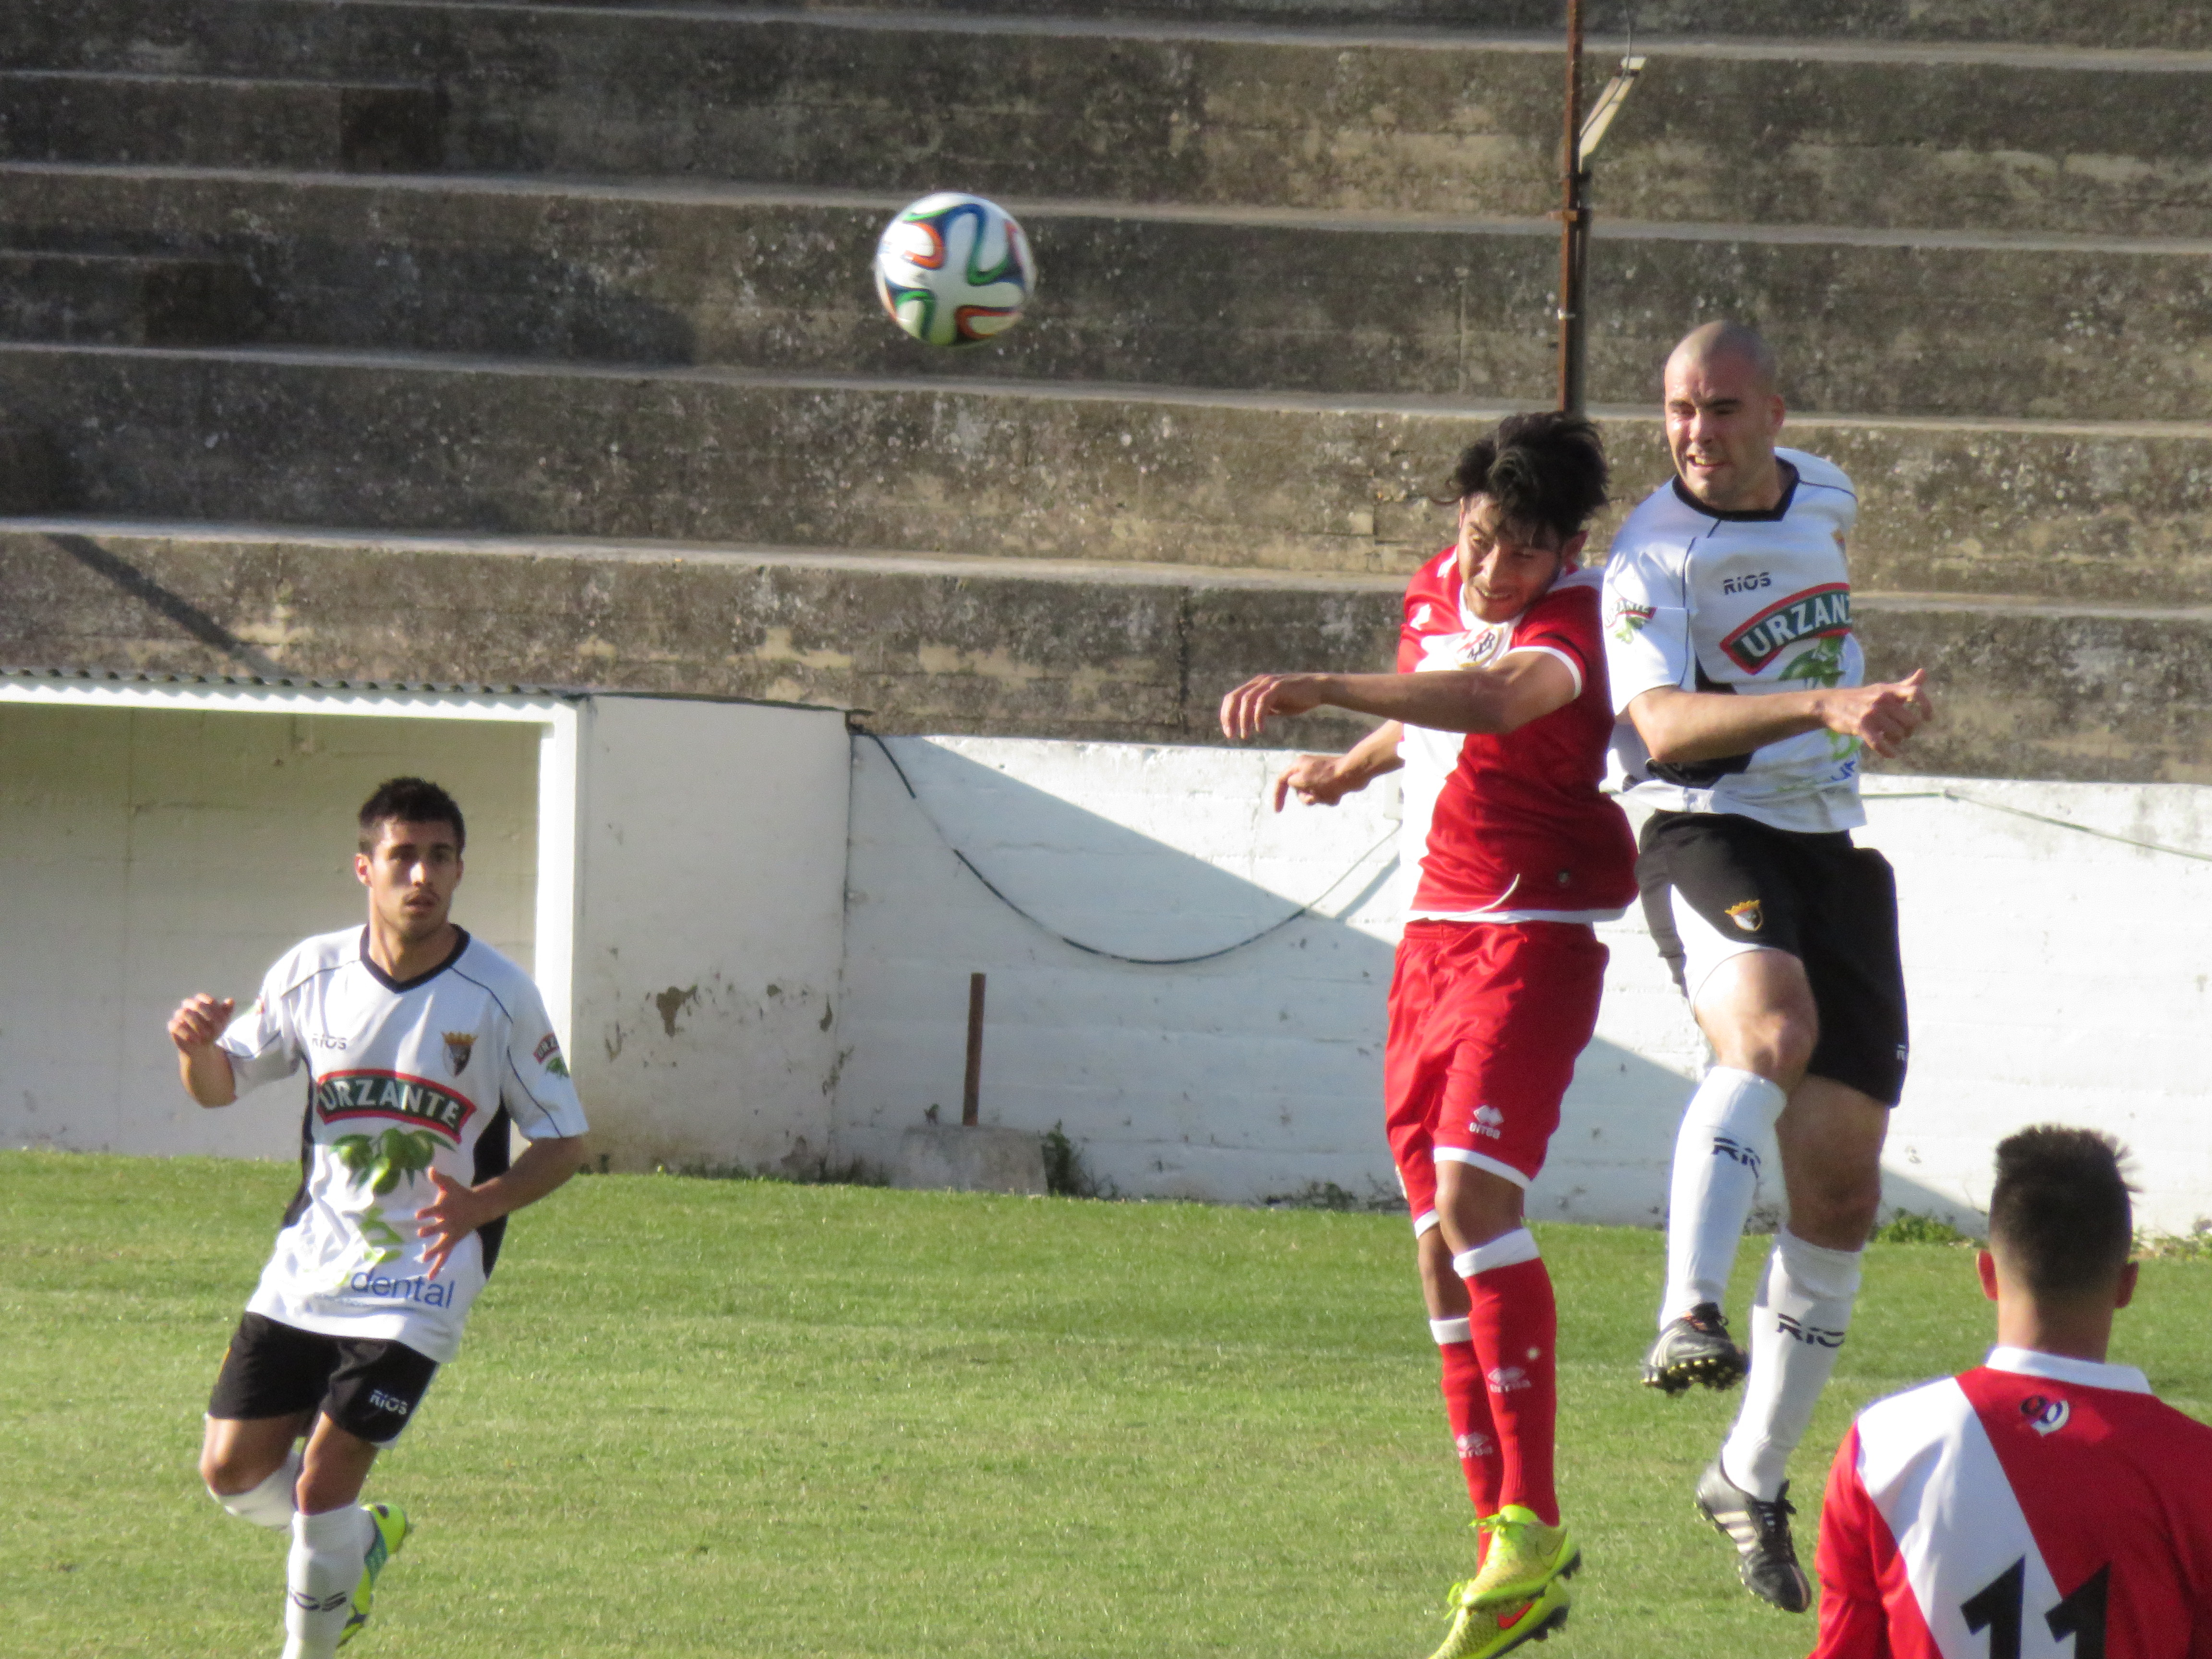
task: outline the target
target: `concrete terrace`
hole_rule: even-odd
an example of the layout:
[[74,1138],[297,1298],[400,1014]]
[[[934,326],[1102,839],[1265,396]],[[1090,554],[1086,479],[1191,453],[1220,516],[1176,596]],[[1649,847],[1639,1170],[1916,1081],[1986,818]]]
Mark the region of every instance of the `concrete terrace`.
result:
[[[27,0],[0,16],[0,661],[25,665],[552,684],[774,698],[861,708],[881,730],[1204,741],[1220,690],[1261,667],[1386,661],[1398,579],[1445,536],[1428,495],[1472,424],[1551,399],[1558,13],[1534,0],[991,4],[822,9],[347,0]],[[1862,630],[1879,671],[1929,666],[1949,716],[1912,763],[1947,775],[2169,781],[2212,777],[2212,22],[2172,4],[1638,3],[1635,42],[1651,64],[1599,158],[1590,381],[1628,500],[1658,480],[1657,362],[1690,322],[1733,313],[1768,328],[1784,351],[1795,440],[1845,465],[1861,486]],[[875,311],[866,257],[889,211],[928,188],[984,190],[1021,214],[1043,271],[1031,314],[1002,343],[955,356],[908,343]]]

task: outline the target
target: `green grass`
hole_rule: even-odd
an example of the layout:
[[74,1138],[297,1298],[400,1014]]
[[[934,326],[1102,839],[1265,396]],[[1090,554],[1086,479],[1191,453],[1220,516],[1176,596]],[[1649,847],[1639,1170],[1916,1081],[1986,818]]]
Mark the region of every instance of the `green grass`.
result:
[[[1470,1544],[1402,1220],[1368,1214],[998,1199],[657,1176],[592,1176],[519,1218],[467,1342],[370,1489],[404,1503],[422,1529],[388,1578],[363,1659],[781,1655],[1421,1656],[1440,1634],[1443,1590],[1468,1566]],[[277,1164],[0,1153],[1,1654],[32,1656],[232,1656],[276,1650],[283,1543],[218,1511],[193,1474],[206,1389],[295,1176]],[[1660,1265],[1659,1236],[1633,1230],[1541,1228],[1563,1313],[1563,1496],[1589,1553],[1572,1627],[1544,1659],[1802,1655],[1813,1629],[1753,1603],[1735,1587],[1726,1546],[1691,1513],[1688,1487],[1723,1431],[1733,1397],[1664,1401],[1633,1385]],[[1966,1250],[1937,1243],[1876,1244],[1854,1334],[1796,1474],[1808,1517],[1850,1412],[1873,1396],[1974,1361],[1990,1328]],[[2212,1409],[2212,1263],[2151,1261],[2118,1348],[2185,1409]]]

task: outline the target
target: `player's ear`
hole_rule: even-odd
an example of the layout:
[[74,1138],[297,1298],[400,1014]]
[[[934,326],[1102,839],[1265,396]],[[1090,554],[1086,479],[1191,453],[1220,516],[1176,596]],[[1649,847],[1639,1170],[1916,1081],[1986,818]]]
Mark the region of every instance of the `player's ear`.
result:
[[1994,1302],[1998,1300],[1998,1284],[1996,1261],[1991,1252],[1985,1248],[1976,1252],[1976,1266],[1980,1285],[1986,1299]]
[[1582,554],[1586,548],[1589,539],[1589,532],[1582,530],[1563,543],[1560,554],[1562,572],[1577,568]]
[[365,887],[371,884],[372,865],[368,855],[357,852],[354,862],[354,869],[358,881]]
[[2114,1303],[2115,1310],[2130,1305],[2137,1285],[2139,1263],[2130,1260],[2124,1266],[2119,1275]]

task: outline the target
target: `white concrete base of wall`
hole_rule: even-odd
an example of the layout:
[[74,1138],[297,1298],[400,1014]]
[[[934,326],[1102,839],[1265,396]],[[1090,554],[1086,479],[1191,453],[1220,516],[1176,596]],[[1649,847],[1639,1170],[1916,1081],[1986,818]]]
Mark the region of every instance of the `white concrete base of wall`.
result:
[[1021,1130],[978,1126],[927,1126],[907,1130],[902,1138],[894,1186],[905,1189],[971,1191],[1042,1196],[1048,1190],[1041,1136]]

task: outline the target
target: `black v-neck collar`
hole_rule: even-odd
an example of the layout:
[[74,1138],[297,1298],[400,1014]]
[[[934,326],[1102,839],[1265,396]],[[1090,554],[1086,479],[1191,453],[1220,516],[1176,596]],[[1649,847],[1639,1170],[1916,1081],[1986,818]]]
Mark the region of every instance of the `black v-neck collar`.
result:
[[1673,480],[1673,489],[1679,501],[1697,514],[1721,522],[1777,522],[1784,518],[1790,510],[1801,476],[1792,462],[1778,459],[1778,465],[1785,477],[1785,487],[1776,506],[1770,509],[1720,510],[1701,502],[1690,494],[1678,474]]
[[374,960],[370,953],[368,926],[364,924],[360,935],[358,952],[361,963],[382,988],[393,994],[403,994],[422,986],[452,967],[467,949],[471,938],[465,928],[456,926],[457,942],[449,955],[435,966],[409,980],[400,981],[393,979]]

